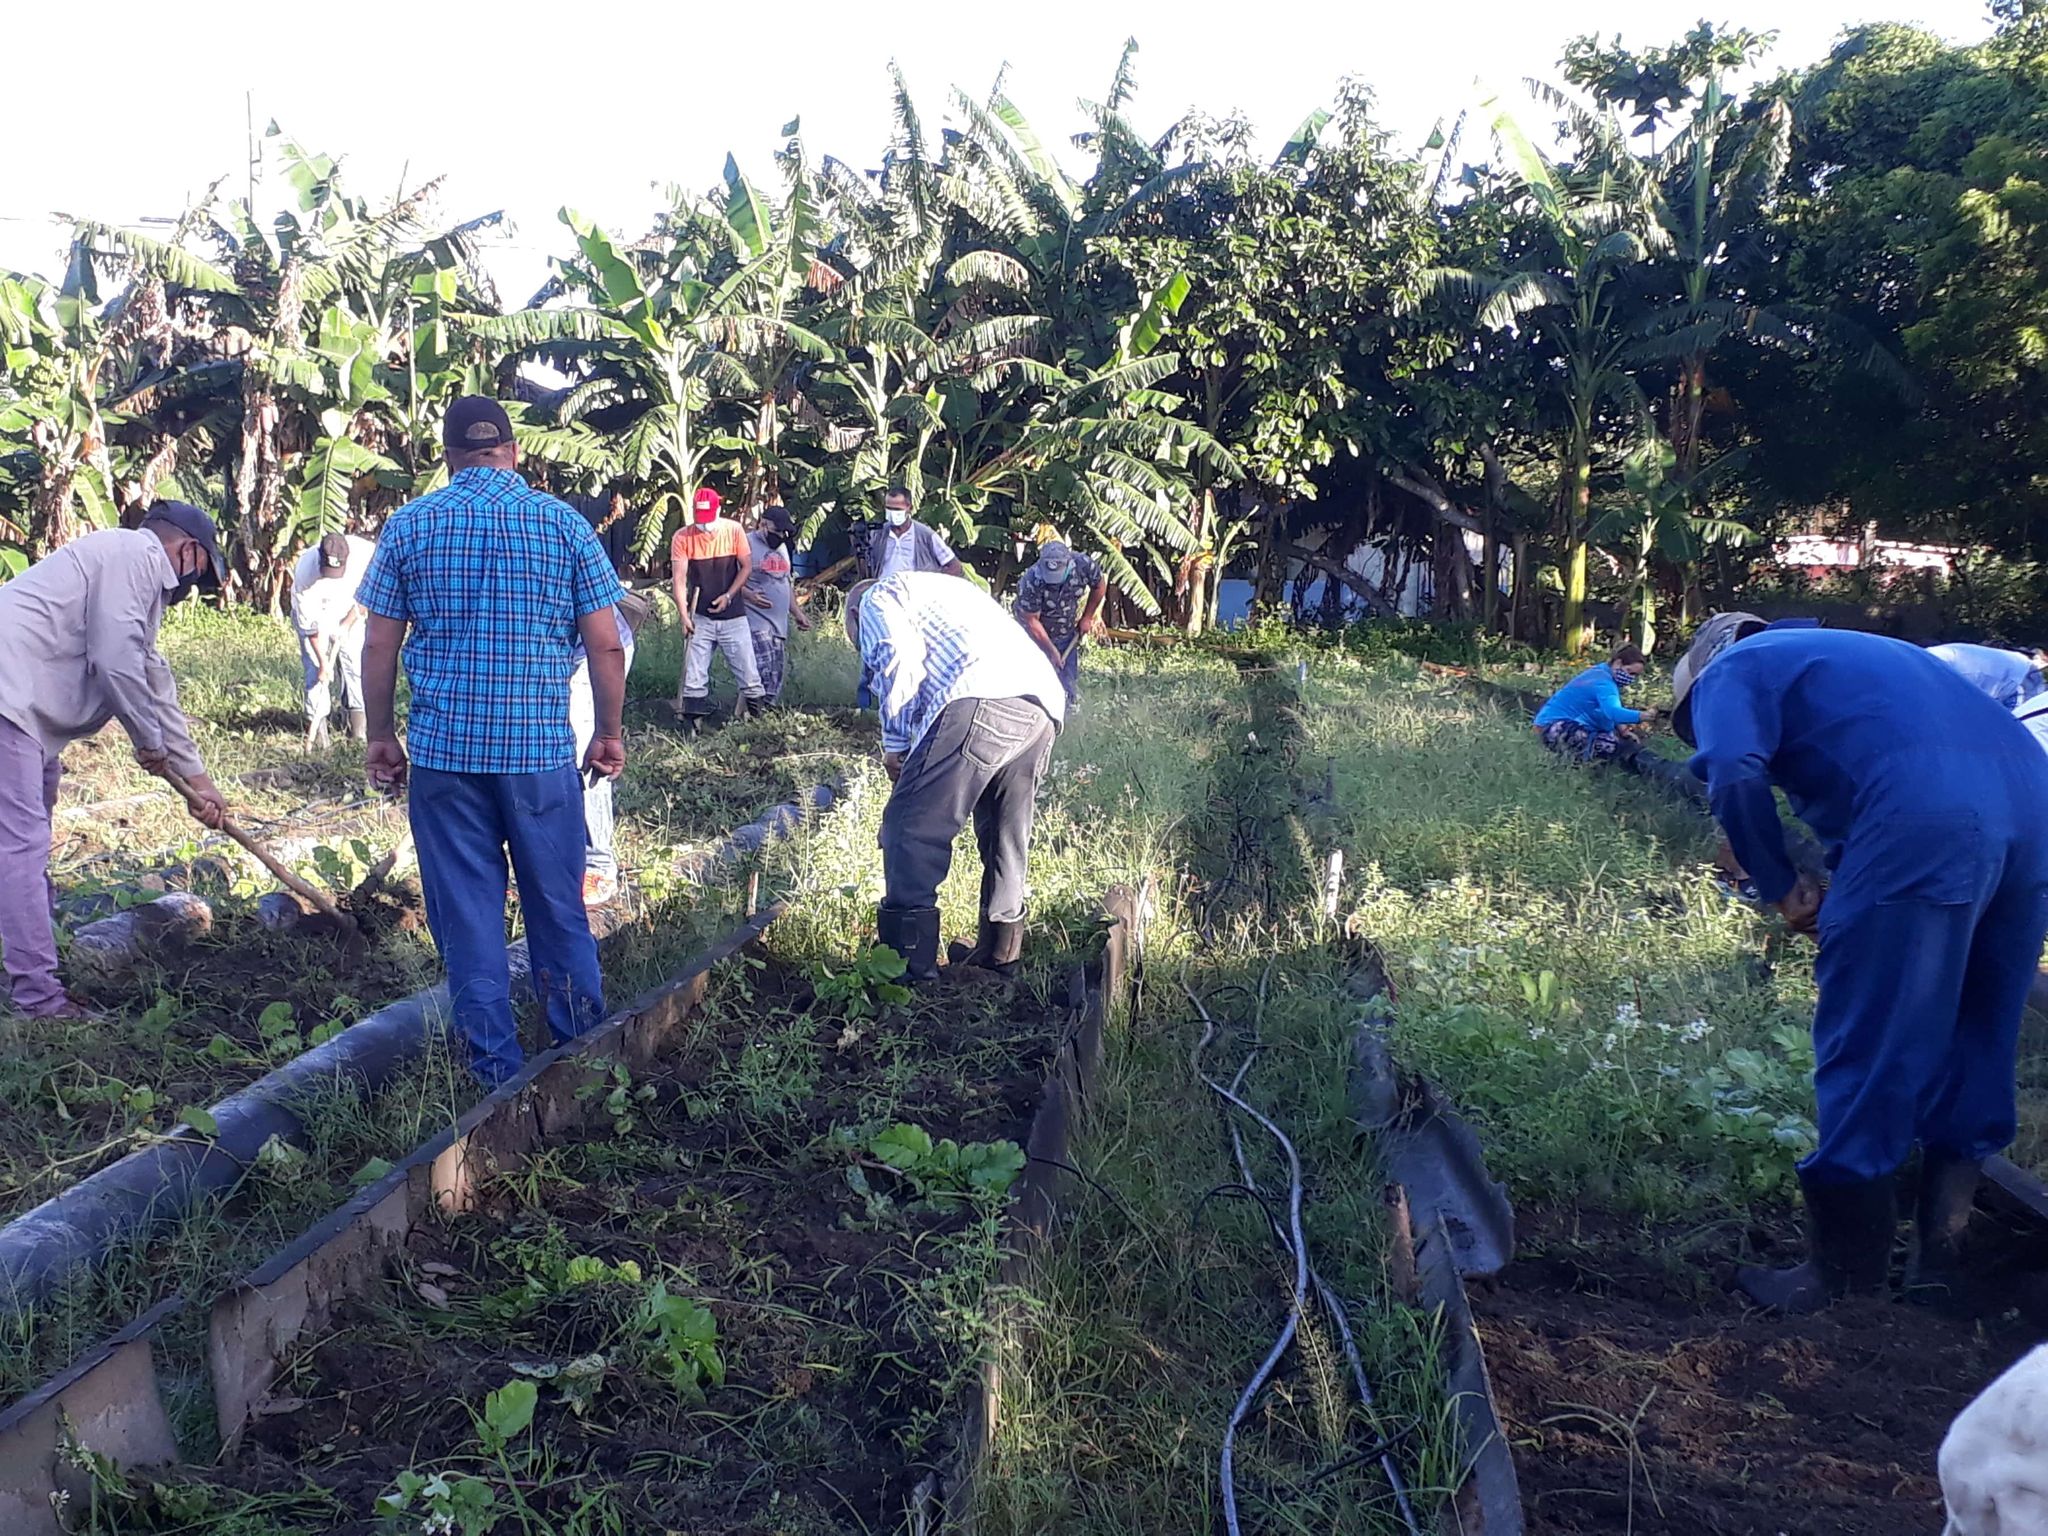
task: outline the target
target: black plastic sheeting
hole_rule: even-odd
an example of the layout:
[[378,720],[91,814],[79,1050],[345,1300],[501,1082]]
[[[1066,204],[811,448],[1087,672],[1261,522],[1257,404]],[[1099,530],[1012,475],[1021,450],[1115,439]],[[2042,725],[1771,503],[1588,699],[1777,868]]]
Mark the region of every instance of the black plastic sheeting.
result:
[[[137,1241],[177,1221],[205,1196],[232,1188],[272,1136],[295,1142],[303,1133],[298,1109],[310,1099],[343,1084],[364,1097],[374,1094],[423,1054],[447,1016],[445,984],[386,1006],[211,1108],[217,1133],[209,1140],[185,1128],[102,1169],[0,1228],[0,1314],[19,1311],[51,1294],[76,1271],[99,1260],[122,1243]],[[806,816],[829,807],[839,795],[831,785],[818,785],[798,803],[780,805],[738,830],[698,862],[695,873],[739,861],[801,825]],[[512,952],[515,984],[525,974],[523,943]]]

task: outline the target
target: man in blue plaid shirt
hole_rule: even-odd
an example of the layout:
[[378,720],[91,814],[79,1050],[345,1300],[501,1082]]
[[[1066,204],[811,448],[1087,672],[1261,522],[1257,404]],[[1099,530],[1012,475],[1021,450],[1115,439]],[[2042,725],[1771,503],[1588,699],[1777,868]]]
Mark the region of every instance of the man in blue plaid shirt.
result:
[[[623,769],[624,656],[614,611],[624,592],[586,518],[559,500],[534,490],[515,472],[519,456],[508,416],[495,400],[467,396],[452,403],[443,428],[450,483],[391,515],[356,596],[369,615],[362,665],[368,732],[366,763],[373,784],[394,792],[411,779],[410,812],[430,927],[447,968],[454,1019],[468,1040],[474,1072],[489,1087],[516,1075],[523,1061],[510,1001],[505,919],[508,853],[521,900],[533,983],[558,1043],[595,1027],[604,1011],[598,959],[582,897],[585,835],[582,788],[569,719],[569,682],[579,636],[586,651],[598,725],[583,767],[615,779]],[[404,747],[396,738],[394,698],[401,645],[412,697]]]
[[903,954],[914,982],[935,978],[940,920],[936,903],[959,831],[972,817],[983,864],[979,934],[974,947],[962,946],[953,963],[979,966],[1006,976],[1015,970],[1022,952],[1028,851],[1038,789],[1066,706],[1066,691],[1044,654],[991,598],[970,582],[939,572],[908,571],[856,586],[847,599],[846,622],[879,705],[886,768],[895,785],[880,825],[885,891],[878,917],[879,940]]

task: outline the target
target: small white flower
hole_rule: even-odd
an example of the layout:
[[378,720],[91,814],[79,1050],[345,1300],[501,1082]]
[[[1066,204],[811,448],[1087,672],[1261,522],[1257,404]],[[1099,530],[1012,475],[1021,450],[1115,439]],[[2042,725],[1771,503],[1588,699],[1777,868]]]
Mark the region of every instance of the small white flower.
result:
[[1617,1006],[1615,1013],[1615,1021],[1618,1026],[1625,1029],[1637,1026],[1640,1022],[1640,1013],[1637,1005],[1631,1001],[1624,1001]]
[[1541,1040],[1547,1037],[1548,1032],[1546,1028],[1540,1025],[1532,1025],[1528,1033],[1531,1040]]
[[1611,1052],[1617,1048],[1619,1041],[1618,1035],[1614,1032],[1608,1032],[1603,1037],[1601,1044],[1602,1051]]
[[1688,1043],[1698,1043],[1704,1040],[1711,1031],[1711,1025],[1704,1017],[1696,1017],[1685,1026],[1681,1033],[1681,1038]]

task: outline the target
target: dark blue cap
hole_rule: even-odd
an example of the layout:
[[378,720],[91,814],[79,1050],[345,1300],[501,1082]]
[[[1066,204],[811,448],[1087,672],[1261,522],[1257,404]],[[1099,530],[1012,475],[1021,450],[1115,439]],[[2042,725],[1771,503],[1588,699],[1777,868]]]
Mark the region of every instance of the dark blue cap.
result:
[[210,590],[219,588],[225,580],[225,563],[218,542],[216,527],[211,517],[198,507],[180,501],[159,501],[152,504],[144,515],[143,526],[159,521],[166,522],[200,543],[208,555],[212,574],[211,582],[201,577],[200,585]]

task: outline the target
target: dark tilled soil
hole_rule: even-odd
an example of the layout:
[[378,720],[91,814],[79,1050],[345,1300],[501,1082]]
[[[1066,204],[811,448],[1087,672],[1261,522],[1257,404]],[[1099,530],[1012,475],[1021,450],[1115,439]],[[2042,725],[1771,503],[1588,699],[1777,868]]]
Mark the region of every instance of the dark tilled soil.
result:
[[[1934,1456],[1952,1418],[1982,1387],[2043,1335],[2036,1261],[1980,1213],[1977,1237],[1995,1272],[1985,1322],[1968,1323],[1895,1300],[1850,1301],[1812,1318],[1781,1319],[1749,1310],[1726,1290],[1743,1232],[1735,1226],[1637,1228],[1600,1213],[1546,1210],[1519,1214],[1518,1258],[1497,1281],[1476,1283],[1471,1295],[1504,1427],[1511,1438],[1530,1532],[1716,1536],[1925,1536],[1943,1523]],[[1797,1246],[1788,1231],[1761,1235],[1771,1262],[1789,1262]]]
[[[380,1531],[369,1510],[404,1469],[481,1472],[470,1411],[525,1367],[605,1355],[602,1390],[581,1415],[544,1387],[533,1439],[550,1468],[527,1491],[543,1518],[565,1521],[580,1498],[609,1485],[632,1530],[727,1536],[896,1530],[920,1480],[947,1467],[979,1353],[975,1218],[959,1201],[927,1203],[835,1130],[908,1121],[959,1141],[1023,1140],[1067,1017],[988,979],[950,981],[935,997],[855,1026],[815,1006],[808,980],[773,965],[726,984],[668,1070],[635,1086],[635,1125],[621,1136],[606,1117],[550,1156],[550,1183],[499,1188],[487,1211],[411,1234],[407,1273],[393,1276],[296,1363],[224,1478],[242,1493],[290,1494],[317,1485],[343,1513],[320,1521],[295,1511],[291,1531]],[[490,1323],[478,1313],[545,1264],[546,1253],[638,1262],[645,1276],[710,1306],[728,1376],[695,1404],[677,1395],[620,1331],[635,1292],[614,1286],[562,1295],[519,1317]],[[879,1216],[848,1182],[855,1165],[893,1207]],[[422,1302],[421,1283],[446,1291],[445,1305]]]

